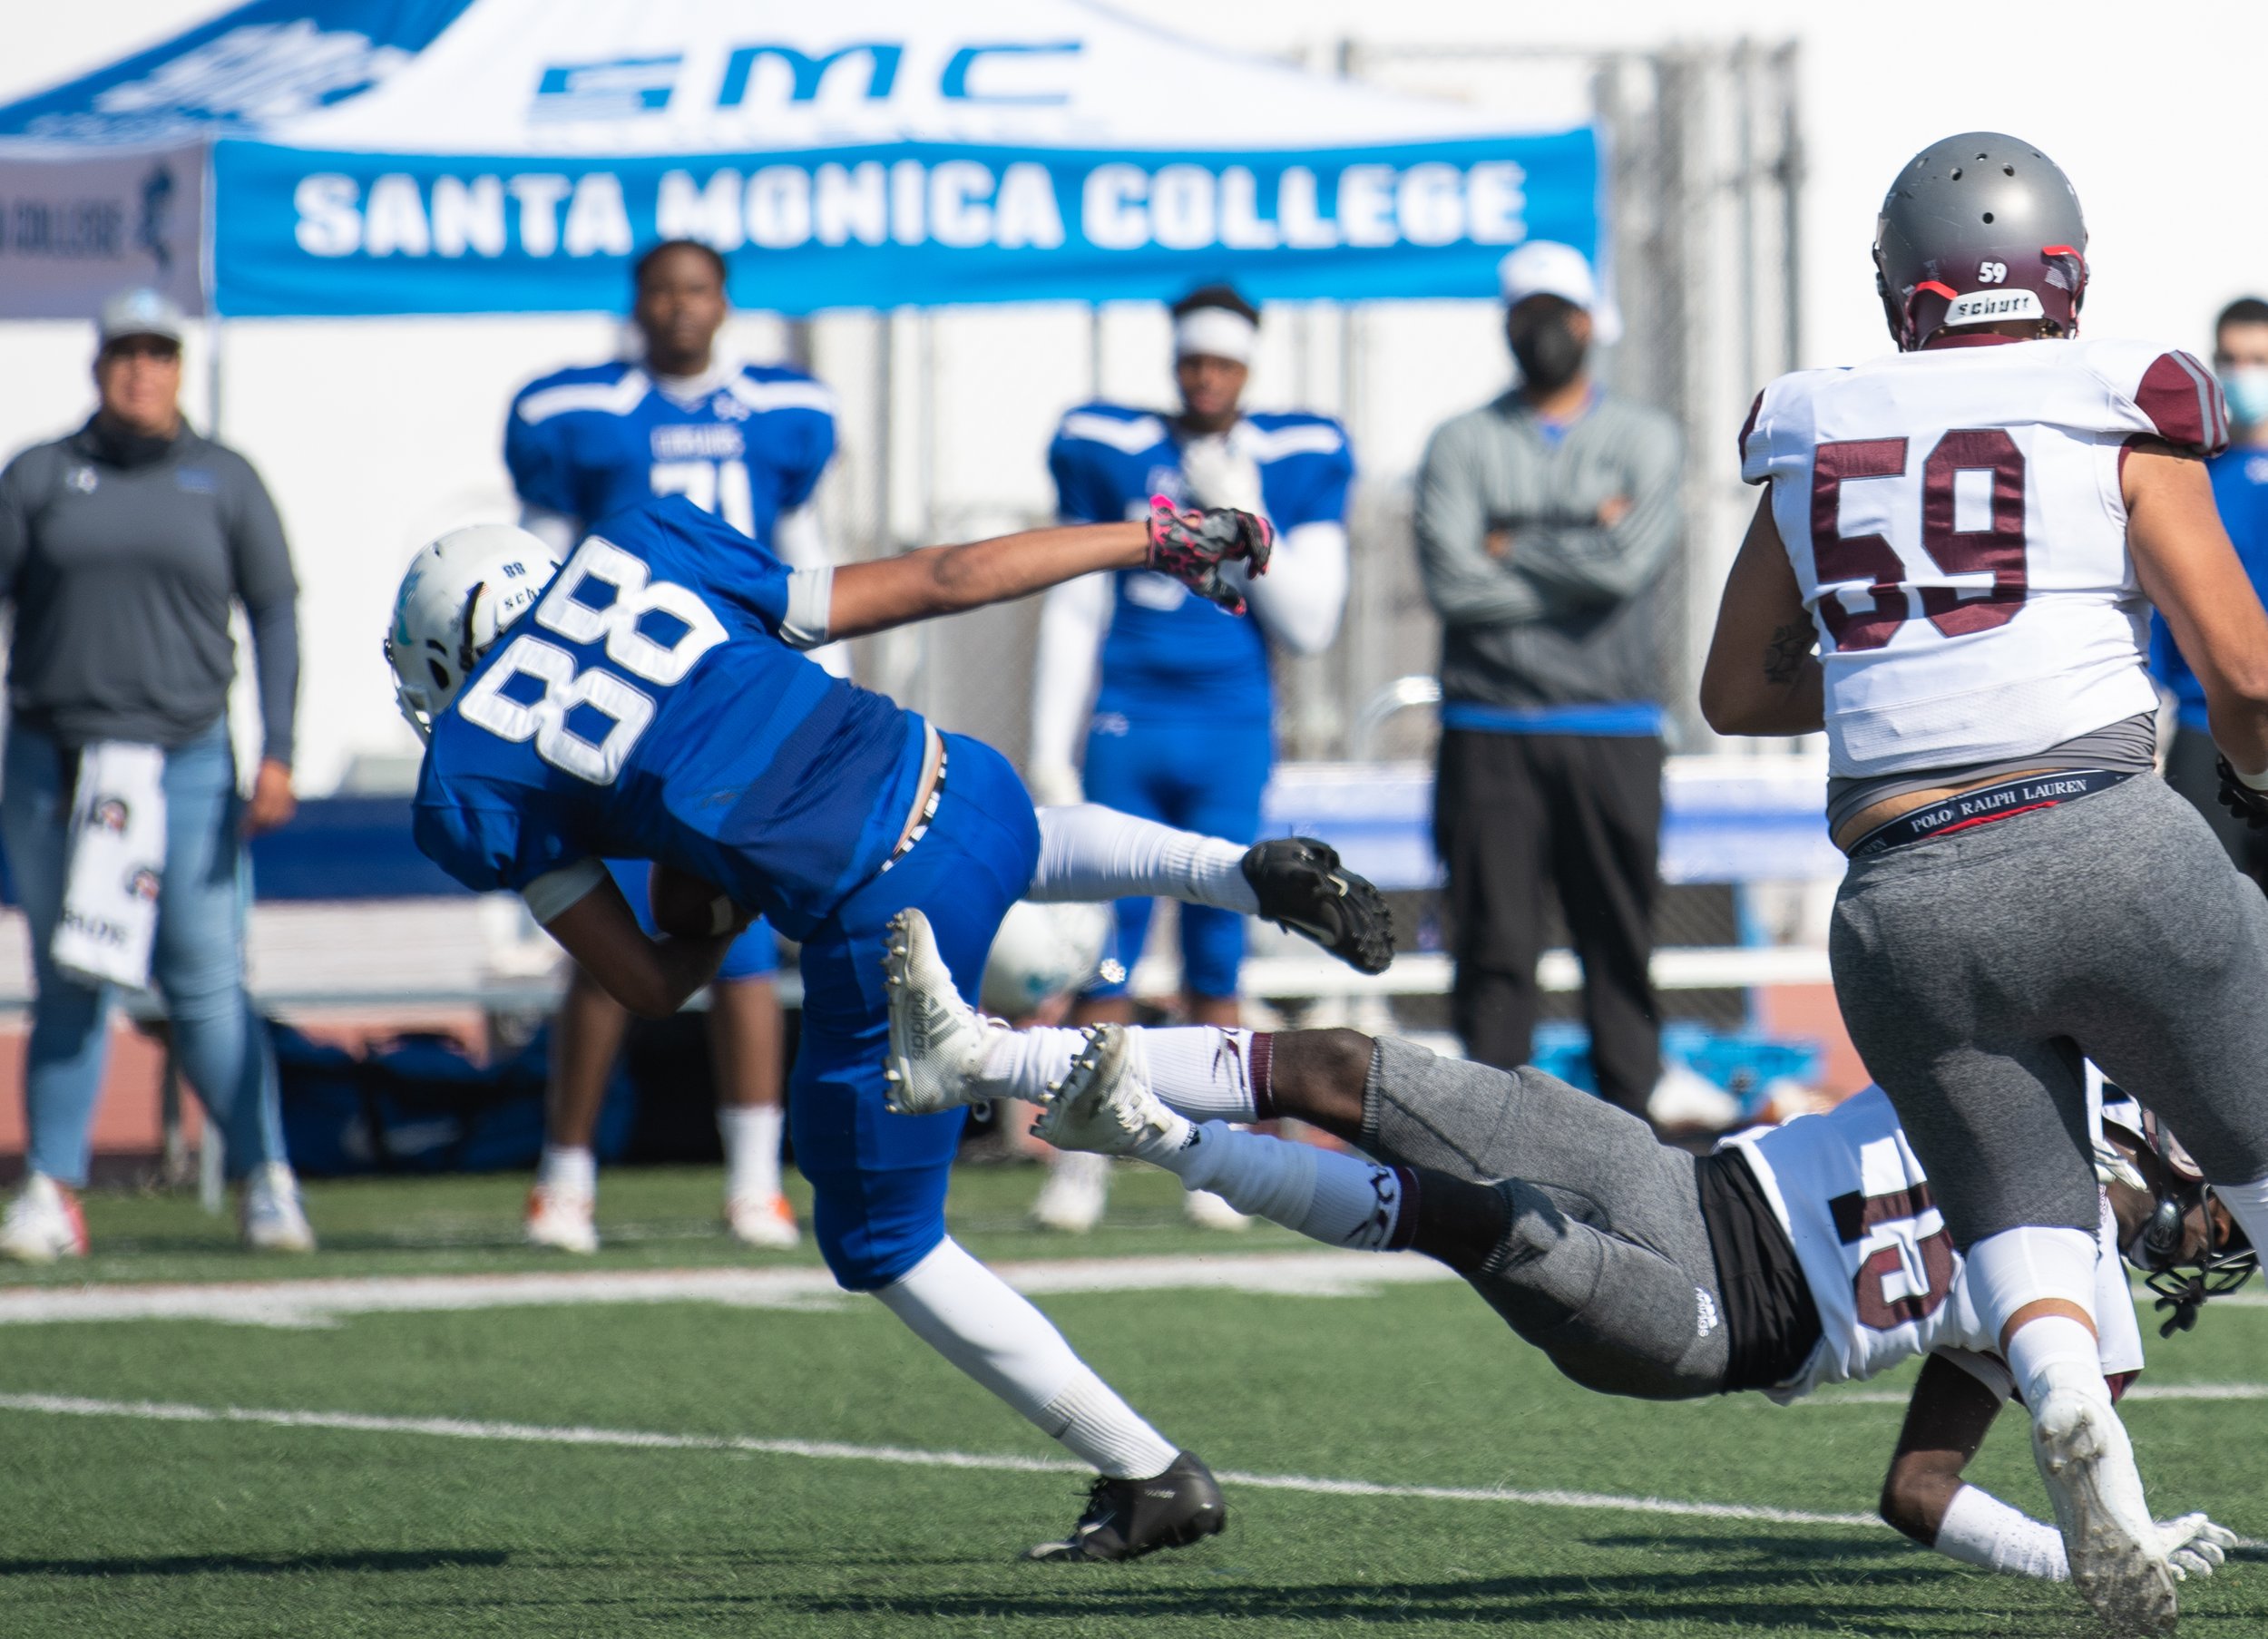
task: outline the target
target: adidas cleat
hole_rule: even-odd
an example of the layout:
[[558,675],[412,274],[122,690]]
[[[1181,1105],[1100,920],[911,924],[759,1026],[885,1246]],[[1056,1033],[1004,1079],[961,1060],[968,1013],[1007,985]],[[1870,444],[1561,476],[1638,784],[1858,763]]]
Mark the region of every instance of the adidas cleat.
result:
[[2037,1466],[2048,1492],[2066,1547],[2073,1582],[2103,1623],[2119,1635],[2171,1634],[2178,1618],[2175,1593],[2160,1529],[2150,1517],[2126,1433],[2110,1404],[2072,1389],[2049,1391],[2033,1415],[2032,1438]]
[[1032,1134],[1061,1150],[1098,1154],[1139,1156],[1171,1139],[1177,1129],[1186,1134],[1188,1124],[1167,1108],[1135,1071],[1132,1062],[1134,1037],[1125,1025],[1108,1023],[1087,1028],[1084,1042],[1065,1078],[1031,1128]]
[[885,957],[889,1031],[885,1105],[896,1114],[925,1115],[982,1101],[992,1095],[980,1081],[989,1036],[1010,1027],[978,1013],[960,994],[924,912],[909,908],[892,918]]
[[1259,915],[1316,942],[1366,975],[1384,972],[1393,958],[1391,910],[1376,888],[1364,877],[1344,868],[1334,850],[1314,838],[1292,837],[1267,840],[1254,846],[1245,855],[1240,865],[1259,902]]
[[1198,1458],[1184,1450],[1162,1474],[1144,1480],[1099,1477],[1091,1486],[1086,1508],[1066,1539],[1037,1545],[1023,1556],[1029,1560],[1062,1563],[1106,1562],[1133,1559],[1162,1548],[1184,1546],[1223,1530],[1227,1517],[1225,1503],[1211,1472]]

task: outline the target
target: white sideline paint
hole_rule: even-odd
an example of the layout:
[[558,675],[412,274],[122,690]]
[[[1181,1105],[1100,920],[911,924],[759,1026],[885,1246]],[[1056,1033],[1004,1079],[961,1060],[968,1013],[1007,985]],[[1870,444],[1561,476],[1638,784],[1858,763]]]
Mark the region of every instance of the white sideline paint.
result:
[[[2239,1401],[2268,1400],[2268,1384],[2244,1383],[2139,1383],[2126,1391],[2120,1404],[2136,1401]],[[1796,1405],[1821,1406],[1860,1405],[1906,1405],[1911,1398],[1908,1392],[1878,1390],[1831,1391],[1796,1401]]]
[[[1088,1473],[1083,1464],[1008,1454],[979,1454],[825,1441],[696,1435],[441,1419],[100,1400],[38,1394],[0,1394],[0,1411],[175,1422],[244,1424],[357,1432],[420,1435],[449,1439],[647,1449],[717,1451],[992,1471]],[[1627,1512],[1778,1524],[1881,1527],[1877,1517],[1571,1491],[1417,1486],[1220,1470],[1216,1478],[1230,1486],[1334,1496],[1492,1503],[1557,1508]]]
[[[855,1302],[823,1268],[579,1271],[499,1274],[347,1278],[326,1280],[0,1289],[0,1325],[153,1320],[191,1320],[292,1329],[326,1329],[352,1315],[609,1303],[691,1302],[755,1309],[826,1312]],[[1416,1254],[1322,1252],[1045,1260],[991,1265],[1026,1295],[1204,1289],[1290,1296],[1339,1298],[1368,1295],[1384,1286],[1457,1280],[1446,1267]]]

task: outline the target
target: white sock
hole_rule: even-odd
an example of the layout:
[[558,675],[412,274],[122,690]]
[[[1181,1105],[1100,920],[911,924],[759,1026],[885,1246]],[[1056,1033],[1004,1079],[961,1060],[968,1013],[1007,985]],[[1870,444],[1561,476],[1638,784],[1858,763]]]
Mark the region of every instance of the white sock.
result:
[[1261,1118],[1255,1104],[1253,1047],[1255,1032],[1247,1029],[1204,1026],[1136,1029],[1132,1034],[1146,1059],[1145,1078],[1151,1090],[1172,1109],[1198,1122],[1215,1119],[1248,1122]]
[[2226,1205],[2256,1251],[2268,1254],[2268,1177],[2250,1184],[2226,1186],[2216,1185],[2212,1186],[2214,1195]]
[[2099,1341],[2090,1328],[2067,1314],[2042,1315],[2023,1324],[2008,1338],[2003,1352],[2027,1407],[2036,1411],[2049,1392],[2057,1388],[2075,1389],[2109,1405],[2112,1397],[2101,1368]]
[[2031,1518],[2014,1507],[1973,1486],[1962,1485],[1949,1504],[1933,1546],[1938,1552],[1971,1566],[2049,1581],[2063,1582],[2069,1578],[2067,1553],[2058,1527]]
[[540,1187],[563,1195],[590,1197],[595,1196],[595,1160],[589,1146],[567,1146],[546,1144],[543,1149],[537,1181]]
[[778,1194],[780,1140],[784,1112],[778,1104],[748,1106],[719,1105],[717,1110],[718,1127],[723,1145],[726,1166],[725,1194],[729,1200],[748,1196],[767,1197]]
[[1114,1478],[1139,1478],[1163,1473],[1178,1452],[1090,1371],[1043,1314],[949,1237],[904,1276],[875,1295],[943,1357],[1090,1465]]
[[1069,1075],[1073,1059],[1086,1043],[1081,1030],[1062,1027],[1036,1027],[1022,1030],[990,1032],[979,1077],[984,1097],[1018,1098],[1031,1103],[1044,1103],[1051,1087],[1059,1084]]
[[1330,1245],[1370,1251],[1397,1250],[1408,1242],[1398,1235],[1407,1179],[1405,1173],[1351,1155],[1240,1130],[1215,1119],[1194,1128],[1188,1139],[1157,1163],[1179,1176],[1187,1188],[1216,1192],[1239,1211],[1262,1217]]
[[2074,1229],[2026,1226],[1989,1236],[1970,1248],[1964,1270],[1978,1312],[1993,1336],[2005,1338],[2003,1352],[2025,1403],[2035,1414],[2051,1387],[2075,1387],[2108,1403],[2110,1397],[2101,1367],[2099,1344],[2088,1326],[2066,1315],[2046,1315],[2030,1322],[2010,1335],[2008,1322],[2022,1307],[2045,1299],[2062,1300],[2093,1319],[2099,1245],[2094,1235]]
[[1139,895],[1165,896],[1256,915],[1258,898],[1241,869],[1246,846],[1178,830],[1092,804],[1038,809],[1041,843],[1041,860],[1026,897],[1038,902],[1100,901]]

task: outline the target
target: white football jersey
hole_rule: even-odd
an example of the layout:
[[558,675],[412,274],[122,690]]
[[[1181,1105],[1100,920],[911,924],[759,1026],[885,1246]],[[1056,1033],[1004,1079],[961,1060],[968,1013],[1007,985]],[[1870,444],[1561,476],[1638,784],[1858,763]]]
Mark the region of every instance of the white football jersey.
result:
[[2204,454],[2226,444],[2225,411],[2214,376],[2188,355],[2122,341],[2050,340],[1937,348],[1782,376],[1759,395],[1740,439],[1745,480],[1772,483],[1773,514],[1820,637],[1831,772],[1860,777],[2025,756],[2156,707],[2145,664],[2146,612],[2128,553],[2119,464],[2128,441],[2149,436]]
[[[1784,1404],[1826,1383],[1867,1379],[1919,1354],[1948,1352],[2003,1396],[2010,1383],[1996,1358],[1998,1341],[1976,1312],[1963,1269],[1924,1176],[1885,1093],[1872,1088],[1830,1111],[1735,1136],[1726,1142],[1741,1147],[1796,1252],[1822,1323],[1822,1341],[1794,1378],[1766,1391]],[[2144,1361],[2139,1327],[2107,1201],[2100,1224],[2096,1301],[2105,1375],[2139,1371]]]

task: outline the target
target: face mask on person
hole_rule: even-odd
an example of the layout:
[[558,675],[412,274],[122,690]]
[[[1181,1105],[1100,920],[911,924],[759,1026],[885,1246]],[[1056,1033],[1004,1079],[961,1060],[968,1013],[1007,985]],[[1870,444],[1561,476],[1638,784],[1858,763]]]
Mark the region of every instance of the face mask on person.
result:
[[1581,369],[1588,344],[1575,334],[1568,315],[1556,314],[1517,327],[1510,338],[1510,346],[1527,385],[1539,392],[1550,393],[1567,385]]
[[2268,366],[2248,365],[2228,368],[2221,374],[2220,379],[2232,418],[2242,426],[2253,427],[2268,422]]

